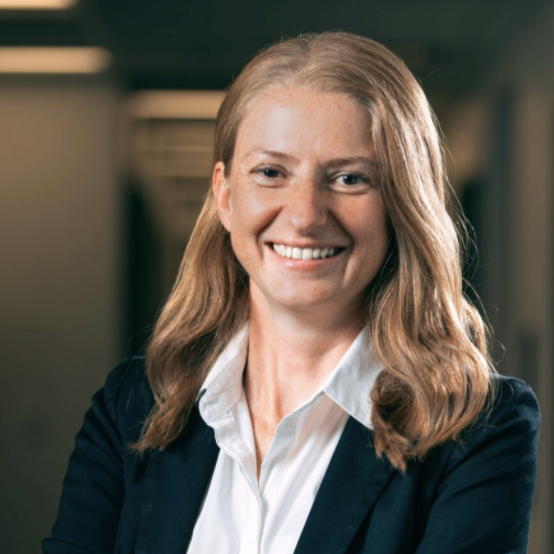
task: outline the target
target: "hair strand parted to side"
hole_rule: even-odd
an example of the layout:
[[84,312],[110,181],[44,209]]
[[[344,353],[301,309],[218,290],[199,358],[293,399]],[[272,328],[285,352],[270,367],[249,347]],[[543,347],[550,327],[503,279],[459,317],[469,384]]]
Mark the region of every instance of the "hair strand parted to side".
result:
[[[400,59],[380,44],[360,36],[337,32],[305,35],[279,42],[260,53],[247,65],[229,89],[217,116],[214,159],[230,169],[238,129],[250,104],[262,94],[278,87],[303,87],[342,94],[356,100],[369,114],[379,176],[379,186],[387,211],[392,237],[386,264],[368,289],[367,314],[372,344],[385,369],[378,376],[371,394],[376,453],[381,457],[384,453],[395,467],[404,472],[408,460],[423,458],[430,448],[455,437],[481,413],[491,396],[494,370],[488,352],[487,328],[477,310],[464,298],[459,233],[446,207],[448,186],[446,180],[441,142],[434,116],[419,84]],[[144,427],[142,437],[132,448],[140,452],[153,448],[164,449],[182,431],[205,377],[226,345],[248,318],[248,277],[234,255],[229,236],[219,220],[213,194],[210,190],[186,250],[175,286],[158,320],[146,353],[147,375],[156,403]]]

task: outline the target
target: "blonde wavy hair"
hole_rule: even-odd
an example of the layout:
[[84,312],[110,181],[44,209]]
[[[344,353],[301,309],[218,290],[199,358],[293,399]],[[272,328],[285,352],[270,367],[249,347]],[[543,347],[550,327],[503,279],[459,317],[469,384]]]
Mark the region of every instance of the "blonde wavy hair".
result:
[[[369,114],[378,170],[380,192],[386,206],[392,237],[386,262],[367,291],[366,314],[373,346],[384,367],[371,391],[374,444],[378,457],[385,454],[393,465],[403,472],[409,459],[421,459],[434,446],[458,436],[486,406],[491,397],[494,371],[489,357],[487,329],[478,311],[464,298],[460,233],[464,236],[464,225],[455,224],[447,209],[447,183],[444,170],[443,151],[435,119],[423,91],[404,63],[381,44],[360,36],[339,32],[305,35],[282,41],[264,50],[246,65],[227,93],[218,114],[215,138],[215,161],[223,161],[227,172],[231,166],[238,128],[251,102],[264,92],[277,87],[303,87],[345,95],[356,100]],[[190,414],[202,384],[217,357],[249,317],[248,277],[233,253],[230,238],[219,219],[213,194],[210,190],[186,250],[174,288],[159,317],[146,353],[147,376],[156,402],[133,449],[140,452],[153,448],[163,449],[180,434]]]

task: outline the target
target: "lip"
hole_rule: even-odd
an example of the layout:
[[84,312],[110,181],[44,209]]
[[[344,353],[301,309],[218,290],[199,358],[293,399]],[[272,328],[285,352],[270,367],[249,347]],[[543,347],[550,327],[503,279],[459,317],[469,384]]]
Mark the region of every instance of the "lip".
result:
[[302,249],[309,248],[313,249],[336,248],[345,249],[347,247],[339,244],[327,243],[307,244],[294,241],[287,241],[283,242],[275,241],[269,241],[265,244],[272,248],[274,244],[289,246],[293,248],[296,247]]

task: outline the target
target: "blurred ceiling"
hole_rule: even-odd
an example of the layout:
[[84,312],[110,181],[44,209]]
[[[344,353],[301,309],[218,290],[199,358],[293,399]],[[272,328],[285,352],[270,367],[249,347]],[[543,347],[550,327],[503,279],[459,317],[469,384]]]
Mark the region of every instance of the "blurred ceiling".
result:
[[340,2],[333,0],[281,0],[277,2],[209,0],[81,0],[72,10],[54,12],[0,11],[0,45],[38,45],[105,46],[114,54],[115,72],[127,90],[153,88],[220,89],[226,87],[248,59],[266,45],[287,36],[308,32],[338,29],[362,34],[382,42],[403,58],[422,83],[428,95],[460,98],[480,83],[496,58],[514,48],[541,16],[542,10],[552,8],[552,0],[346,0]]

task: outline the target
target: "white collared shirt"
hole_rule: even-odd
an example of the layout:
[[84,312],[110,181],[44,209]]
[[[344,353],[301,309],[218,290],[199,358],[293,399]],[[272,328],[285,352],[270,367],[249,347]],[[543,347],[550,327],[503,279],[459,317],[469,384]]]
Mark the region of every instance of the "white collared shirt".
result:
[[246,362],[249,332],[247,324],[233,339],[217,360],[202,388],[204,392],[199,403],[199,411],[205,422],[214,429],[215,438],[220,450],[212,479],[188,549],[188,554],[292,554],[295,548],[326,470],[350,415],[371,430],[369,394],[381,366],[376,360],[369,340],[367,327],[362,330],[335,368],[308,400],[282,419],[262,464],[258,483],[255,449],[252,426],[243,386],[243,374]]

